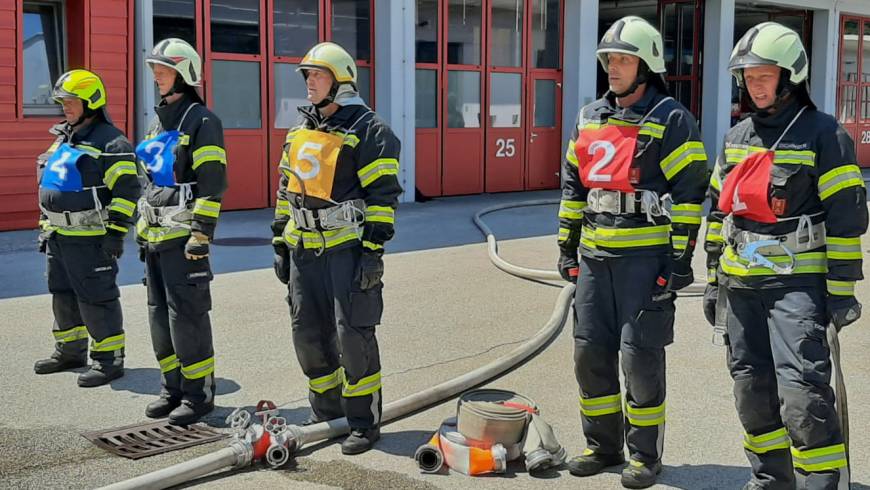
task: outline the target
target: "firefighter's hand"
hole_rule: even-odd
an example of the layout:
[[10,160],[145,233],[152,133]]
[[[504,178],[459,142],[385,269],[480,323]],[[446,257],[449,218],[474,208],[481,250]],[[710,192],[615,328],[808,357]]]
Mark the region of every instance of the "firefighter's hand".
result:
[[275,273],[280,282],[287,285],[289,281],[289,251],[286,245],[282,242],[277,243],[273,242],[274,256],[273,265]]
[[140,261],[144,263],[146,261],[147,247],[148,246],[143,245],[139,245],[138,250],[138,257]]
[[707,284],[703,297],[703,310],[706,319],[711,326],[715,326],[716,316],[716,310],[719,293],[719,288],[718,284]]
[[365,250],[361,256],[356,276],[356,280],[359,284],[360,289],[364,291],[376,286],[380,284],[384,271],[384,266],[382,257],[383,251],[373,251]]
[[557,265],[561,277],[566,281],[576,284],[579,274],[579,263],[577,258],[568,255],[562,254],[559,258]]
[[694,276],[690,261],[683,258],[673,260],[672,268],[669,280],[669,289],[673,291],[677,291],[691,285],[694,281]]
[[43,254],[47,253],[48,243],[49,237],[49,233],[43,232],[38,235],[38,240],[37,245],[38,252]]
[[108,256],[114,259],[118,259],[123,255],[124,247],[124,236],[111,230],[109,230],[104,236],[102,242],[102,249]]
[[185,257],[189,260],[199,260],[205,258],[209,255],[209,238],[200,232],[193,231],[185,246]]
[[827,307],[829,320],[838,331],[842,328],[858,320],[861,316],[862,306],[853,295],[847,296],[829,295],[827,299]]

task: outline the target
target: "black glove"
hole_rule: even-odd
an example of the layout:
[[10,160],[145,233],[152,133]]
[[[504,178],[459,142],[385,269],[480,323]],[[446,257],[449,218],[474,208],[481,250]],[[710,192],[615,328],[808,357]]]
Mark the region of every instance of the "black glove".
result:
[[274,254],[273,265],[275,273],[280,282],[287,285],[289,281],[289,251],[286,245],[282,243],[273,243]]
[[830,321],[838,331],[842,328],[858,320],[861,316],[862,305],[857,300],[854,296],[846,296],[828,295],[827,302],[828,317]]
[[669,281],[669,289],[673,291],[677,291],[691,285],[694,281],[694,276],[690,261],[684,258],[681,258],[673,260]]
[[356,278],[362,291],[367,290],[380,284],[384,271],[384,266],[382,257],[383,251],[369,251],[367,250],[362,253],[360,260]]
[[563,254],[559,258],[557,265],[560,274],[565,281],[576,284],[579,274],[579,263],[578,258]]
[[719,293],[719,288],[718,284],[707,284],[703,298],[703,309],[705,317],[711,326],[715,326],[716,316],[716,310]]
[[139,245],[138,250],[138,257],[140,261],[144,263],[146,261],[147,247],[146,245]]
[[185,246],[185,257],[189,260],[198,260],[207,257],[209,254],[209,238],[204,234],[197,232],[192,232],[192,233]]
[[38,235],[38,243],[37,241],[38,247],[37,246],[38,252],[43,254],[47,253],[48,241],[51,234],[47,232],[43,232]]
[[114,259],[118,259],[123,255],[124,247],[124,235],[121,234],[112,230],[108,230],[104,236],[102,242],[102,249],[108,256]]

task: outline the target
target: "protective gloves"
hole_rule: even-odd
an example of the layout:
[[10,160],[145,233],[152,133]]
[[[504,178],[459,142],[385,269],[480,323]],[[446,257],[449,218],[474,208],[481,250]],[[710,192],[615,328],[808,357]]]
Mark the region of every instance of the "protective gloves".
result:
[[858,320],[861,316],[862,306],[854,296],[849,296],[829,295],[827,298],[827,307],[829,320],[838,331],[842,328]]
[[273,242],[274,256],[273,265],[275,273],[280,282],[287,284],[289,280],[289,251],[286,245],[281,242]]
[[382,256],[384,251],[375,251],[365,250],[361,255],[356,276],[356,280],[359,284],[360,289],[363,291],[370,289],[380,284],[384,271],[384,266]]
[[193,231],[185,246],[185,257],[189,260],[199,260],[205,258],[209,255],[209,237],[199,232]]
[[124,247],[124,235],[121,234],[112,230],[108,230],[106,234],[103,237],[102,244],[102,248],[105,253],[112,258],[117,260],[123,255]]
[[560,275],[565,281],[576,284],[579,274],[579,263],[577,257],[566,255],[562,253],[559,258],[557,265]]
[[719,285],[714,283],[708,283],[703,296],[703,310],[706,319],[711,326],[715,326],[716,316],[716,310],[719,294]]

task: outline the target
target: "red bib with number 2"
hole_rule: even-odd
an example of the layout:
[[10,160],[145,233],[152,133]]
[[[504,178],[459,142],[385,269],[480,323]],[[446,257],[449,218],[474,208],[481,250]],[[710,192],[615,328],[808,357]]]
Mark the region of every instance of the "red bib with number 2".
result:
[[636,191],[631,183],[631,165],[634,158],[640,126],[613,126],[609,125],[599,129],[592,129],[582,130],[575,145],[575,154],[578,161],[579,173],[583,185],[589,189],[598,188],[628,192]]

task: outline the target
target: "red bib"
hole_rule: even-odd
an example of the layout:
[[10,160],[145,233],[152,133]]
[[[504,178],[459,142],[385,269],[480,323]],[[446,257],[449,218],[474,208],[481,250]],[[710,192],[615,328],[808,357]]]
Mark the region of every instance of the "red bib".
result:
[[763,223],[777,223],[777,218],[770,204],[770,186],[771,174],[775,151],[766,151],[751,154],[739,164],[728,174],[718,202],[719,208],[727,214],[732,214]]
[[633,162],[640,126],[613,126],[609,125],[599,129],[586,129],[581,131],[575,146],[575,153],[578,160],[579,172],[583,184],[587,189],[598,188],[628,192],[635,192],[631,182],[631,166]]

